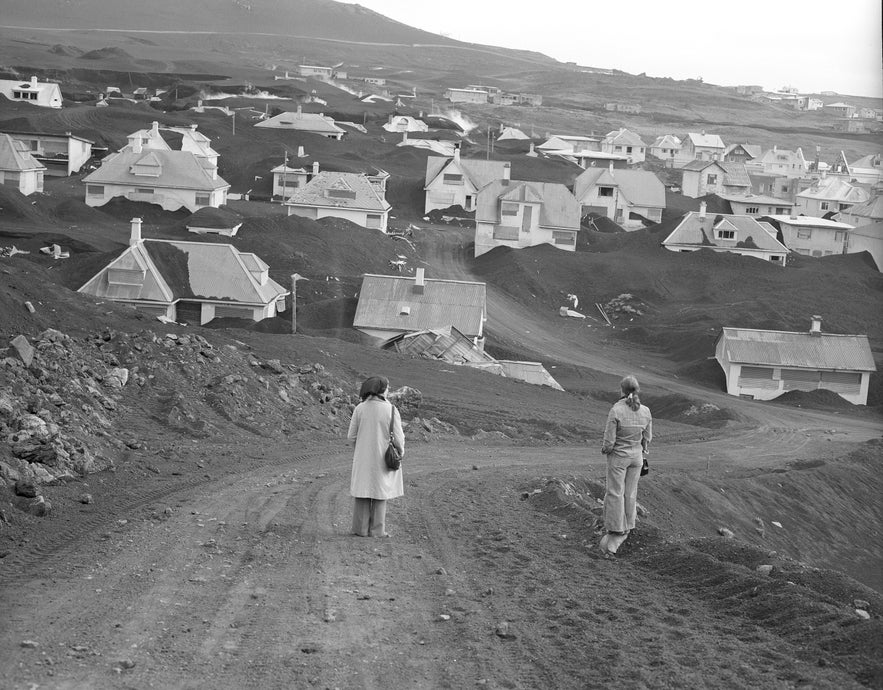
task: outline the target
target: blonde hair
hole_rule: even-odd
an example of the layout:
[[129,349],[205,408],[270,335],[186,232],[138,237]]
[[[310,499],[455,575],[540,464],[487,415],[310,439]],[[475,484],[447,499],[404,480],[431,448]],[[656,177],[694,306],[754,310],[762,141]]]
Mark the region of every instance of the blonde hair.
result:
[[620,385],[621,390],[626,403],[633,411],[637,411],[641,405],[639,395],[640,387],[636,377],[632,375],[628,375],[621,380]]

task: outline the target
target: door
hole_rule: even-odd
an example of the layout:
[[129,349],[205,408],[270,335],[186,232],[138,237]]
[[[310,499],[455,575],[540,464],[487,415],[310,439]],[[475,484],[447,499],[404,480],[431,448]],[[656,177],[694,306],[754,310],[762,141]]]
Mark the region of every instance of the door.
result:
[[523,205],[522,232],[530,232],[531,224],[532,217],[533,207],[529,205]]

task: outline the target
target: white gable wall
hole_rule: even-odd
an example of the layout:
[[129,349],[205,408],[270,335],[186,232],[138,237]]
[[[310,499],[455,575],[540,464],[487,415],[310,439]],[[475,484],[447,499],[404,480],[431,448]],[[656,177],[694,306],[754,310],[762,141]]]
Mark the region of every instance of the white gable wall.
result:
[[129,200],[157,204],[167,211],[176,211],[183,207],[192,212],[204,207],[218,207],[227,203],[227,189],[219,189],[208,192],[201,192],[194,190],[157,187],[109,184],[87,183],[86,188],[85,202],[88,207],[100,207],[117,197],[123,197]]

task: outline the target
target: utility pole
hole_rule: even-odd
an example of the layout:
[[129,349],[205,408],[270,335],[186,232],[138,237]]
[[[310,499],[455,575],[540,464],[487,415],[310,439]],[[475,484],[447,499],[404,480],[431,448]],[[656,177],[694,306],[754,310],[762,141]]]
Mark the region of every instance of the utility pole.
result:
[[291,295],[292,299],[291,312],[291,333],[295,335],[297,326],[296,315],[296,284],[298,280],[308,280],[297,273],[291,274]]
[[232,134],[234,137],[236,133],[235,130],[235,124],[236,120],[235,119],[236,112],[235,109],[232,113],[231,117],[232,123]]
[[288,162],[287,153],[287,147],[284,150],[284,157],[282,177],[282,187],[281,191],[282,203],[284,204],[286,197],[287,189],[286,185],[287,179],[287,160]]

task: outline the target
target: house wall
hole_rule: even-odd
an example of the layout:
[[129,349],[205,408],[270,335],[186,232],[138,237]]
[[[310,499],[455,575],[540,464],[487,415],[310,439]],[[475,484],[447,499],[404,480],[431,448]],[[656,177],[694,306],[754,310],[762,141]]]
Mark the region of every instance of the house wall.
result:
[[44,171],[40,170],[24,171],[20,172],[14,171],[4,171],[0,170],[0,184],[18,189],[25,196],[38,192],[43,192],[44,186]]
[[[870,376],[868,372],[818,370],[810,368],[793,368],[731,363],[717,351],[716,358],[723,368],[727,383],[727,393],[731,395],[750,397],[757,400],[772,400],[787,392],[796,390],[809,391],[822,389],[831,390],[855,405],[866,405]],[[845,377],[852,380],[848,383],[844,382]],[[718,345],[719,350],[723,340]]]
[[[604,209],[606,217],[616,222],[620,222],[627,219],[627,202],[620,192],[618,186],[610,187],[606,185],[595,185],[580,199],[581,207],[581,216],[591,212],[599,213],[599,209]],[[602,196],[600,193],[603,188],[612,189],[612,196]]]
[[[724,171],[716,167],[711,167],[701,171],[695,171],[689,170],[683,172],[682,187],[682,191],[683,195],[691,198],[698,198],[710,194],[720,194],[724,192]],[[709,182],[709,175],[716,176],[713,182]]]
[[790,213],[793,205],[783,200],[783,205],[779,206],[766,204],[760,204],[751,200],[739,201],[735,201],[731,199],[729,202],[732,209],[732,213],[738,215],[748,215],[754,217],[765,215],[785,215]]
[[[474,211],[477,191],[463,171],[455,163],[451,163],[426,187],[425,200],[425,213],[435,209],[443,209],[455,205],[460,205],[467,211]],[[445,183],[444,174],[462,174],[462,184]]]
[[246,318],[256,322],[273,317],[277,314],[276,301],[262,306],[226,304],[202,303],[201,310],[200,325],[204,325],[216,318],[234,317],[239,318]]
[[[539,227],[532,227],[530,231],[524,231],[520,227],[508,226],[507,229],[511,229],[511,239],[501,239],[500,234],[500,226],[493,223],[476,223],[474,256],[477,257],[498,246],[506,246],[516,249],[544,244],[551,244],[557,248],[569,251],[575,251],[576,243],[576,231],[556,231],[549,228]],[[540,213],[537,208],[536,214]]]
[[716,252],[729,252],[744,256],[756,258],[774,263],[785,267],[787,254],[781,253],[772,253],[733,246],[732,248],[727,248],[692,245],[663,245],[670,251],[680,253],[698,251],[702,249],[709,249]]
[[681,149],[675,148],[651,147],[650,146],[649,153],[654,156],[661,159],[671,159],[676,158],[680,150]]
[[[183,207],[192,212],[206,206],[217,208],[227,202],[227,189],[213,190],[209,195],[208,204],[197,204],[196,200],[197,192],[192,190],[165,188],[137,187],[129,185],[122,185],[98,184],[86,183],[85,203],[89,207],[101,207],[115,197],[122,197],[135,201],[157,204],[167,211],[175,211]],[[138,189],[151,189],[153,193],[140,193]],[[99,193],[95,193],[98,187],[103,190]]]
[[854,203],[842,204],[835,200],[824,200],[804,197],[797,194],[795,201],[796,208],[800,214],[812,217],[824,217],[826,213],[842,211],[855,204]]
[[848,243],[847,253],[858,253],[864,251],[868,251],[873,258],[879,271],[883,271],[883,237],[879,234],[864,233],[860,227],[850,232]]
[[[336,208],[312,207],[288,206],[288,215],[295,215],[316,220],[328,217],[339,218],[350,221],[362,227],[379,230],[386,233],[388,228],[388,212],[377,212],[354,209]],[[379,220],[369,222],[369,215],[380,216]]]
[[800,254],[818,257],[846,253],[847,241],[849,232],[845,230],[836,230],[831,228],[805,227],[795,226],[784,223],[780,223],[784,244],[791,250]]
[[294,190],[306,184],[307,178],[306,172],[302,174],[294,173],[285,173],[284,178],[286,183],[283,188],[283,174],[278,172],[273,174],[273,196],[288,197]]
[[[26,145],[33,156],[40,157],[52,157],[61,156],[67,158],[66,174],[70,175],[78,171],[91,157],[91,144],[71,137],[55,137],[23,134],[21,135],[11,135],[14,140],[22,142]],[[47,168],[46,174],[59,176],[64,174],[60,168]]]

